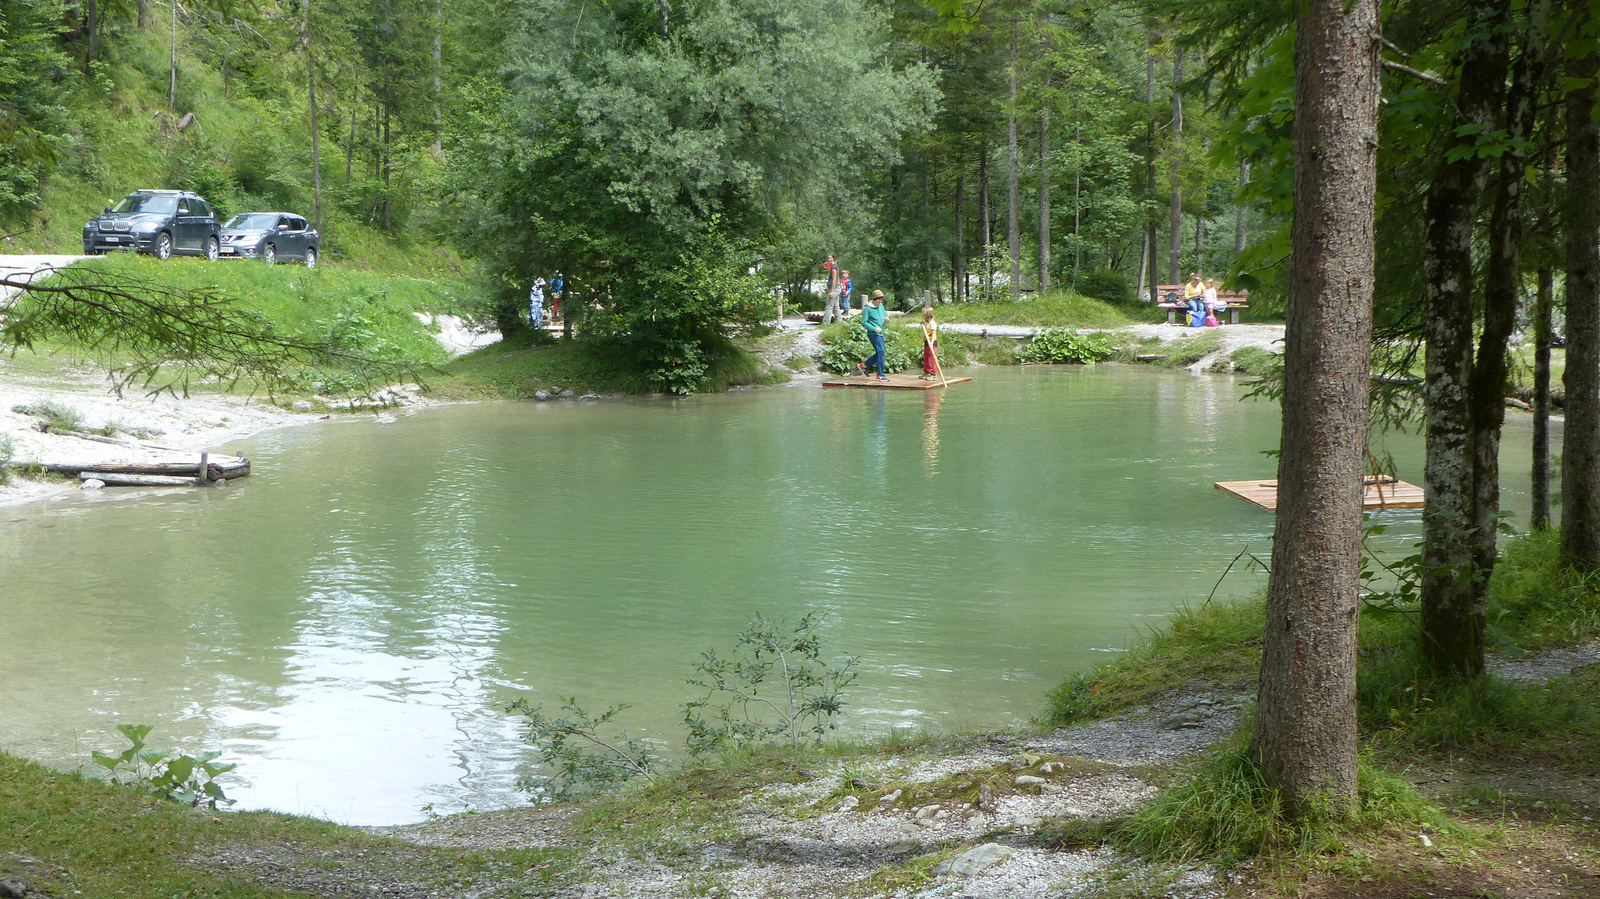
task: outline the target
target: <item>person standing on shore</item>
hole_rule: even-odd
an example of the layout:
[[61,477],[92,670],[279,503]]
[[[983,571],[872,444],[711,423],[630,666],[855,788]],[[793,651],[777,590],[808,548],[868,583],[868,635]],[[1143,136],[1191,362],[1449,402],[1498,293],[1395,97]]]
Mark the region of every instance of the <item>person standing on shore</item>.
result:
[[824,265],[827,280],[827,284],[824,293],[825,308],[822,323],[828,324],[839,319],[836,294],[839,275],[839,270],[834,253],[828,253]]
[[544,324],[544,294],[546,283],[544,278],[540,277],[535,280],[530,292],[530,305],[529,324],[536,329],[542,329]]
[[560,306],[564,290],[565,284],[562,274],[558,269],[554,274],[550,284],[550,291],[552,303],[552,317],[561,317],[561,311]]
[[874,349],[873,355],[863,362],[858,362],[858,369],[863,376],[867,374],[869,364],[875,366],[878,380],[888,380],[886,373],[886,360],[885,329],[886,315],[882,305],[884,295],[881,290],[874,290],[863,306],[860,321]]
[[850,300],[852,285],[849,270],[843,270],[838,293],[841,318],[846,320],[851,313]]

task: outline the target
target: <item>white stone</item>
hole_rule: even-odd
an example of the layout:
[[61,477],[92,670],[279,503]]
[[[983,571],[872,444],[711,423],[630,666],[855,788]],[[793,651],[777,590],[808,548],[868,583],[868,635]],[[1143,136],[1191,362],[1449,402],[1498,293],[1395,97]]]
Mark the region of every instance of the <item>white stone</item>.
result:
[[91,478],[83,481],[80,485],[80,490],[97,490],[105,487],[105,482],[101,480]]
[[971,876],[1003,862],[1015,853],[1014,849],[994,843],[987,843],[970,849],[953,859],[945,861],[935,868],[937,874],[954,874],[962,876]]

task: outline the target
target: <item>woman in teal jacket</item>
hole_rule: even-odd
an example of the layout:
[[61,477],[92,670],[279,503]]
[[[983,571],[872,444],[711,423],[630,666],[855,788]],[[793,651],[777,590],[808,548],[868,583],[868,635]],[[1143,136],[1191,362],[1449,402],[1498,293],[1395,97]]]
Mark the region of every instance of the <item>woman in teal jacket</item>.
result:
[[874,349],[873,355],[863,362],[858,362],[858,368],[863,375],[867,374],[869,365],[875,366],[879,380],[888,380],[885,368],[886,350],[884,332],[886,317],[882,304],[885,294],[880,290],[874,290],[863,306],[860,320]]

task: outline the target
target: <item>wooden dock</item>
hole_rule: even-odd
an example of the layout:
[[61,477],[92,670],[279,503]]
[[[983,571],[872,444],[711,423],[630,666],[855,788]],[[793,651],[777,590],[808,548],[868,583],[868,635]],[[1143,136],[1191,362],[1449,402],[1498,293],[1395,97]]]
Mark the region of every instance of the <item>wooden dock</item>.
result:
[[[946,386],[944,381],[936,380],[923,380],[917,374],[903,373],[888,374],[888,380],[879,380],[876,375],[845,377],[826,380],[821,385],[826,388],[844,387],[853,388],[917,390],[937,389]],[[949,385],[971,381],[971,377],[951,377],[947,379]]]
[[[1424,506],[1424,492],[1422,488],[1393,478],[1374,478],[1369,476],[1364,480],[1366,484],[1362,507],[1367,510],[1401,509],[1420,508]],[[1215,488],[1275,513],[1277,505],[1277,480],[1215,482]]]

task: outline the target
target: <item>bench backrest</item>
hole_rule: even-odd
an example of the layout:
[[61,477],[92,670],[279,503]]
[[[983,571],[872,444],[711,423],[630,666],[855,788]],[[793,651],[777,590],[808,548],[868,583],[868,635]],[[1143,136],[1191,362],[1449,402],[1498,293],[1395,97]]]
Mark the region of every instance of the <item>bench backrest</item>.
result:
[[[1232,301],[1246,301],[1249,296],[1249,290],[1227,290],[1218,288],[1217,298]],[[1186,284],[1157,284],[1156,289],[1158,295],[1164,297],[1175,293],[1181,299],[1183,292],[1187,286]]]

